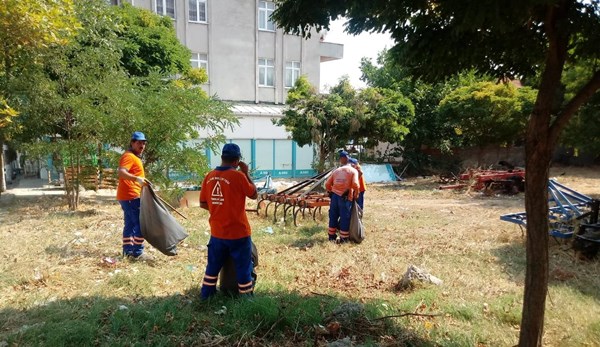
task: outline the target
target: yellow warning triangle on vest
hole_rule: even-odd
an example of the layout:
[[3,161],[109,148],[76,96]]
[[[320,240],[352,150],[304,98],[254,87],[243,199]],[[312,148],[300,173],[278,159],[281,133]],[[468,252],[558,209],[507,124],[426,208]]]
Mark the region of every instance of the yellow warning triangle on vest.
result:
[[216,184],[213,189],[212,192],[212,196],[217,196],[221,197],[223,196],[221,188],[220,182],[216,182]]

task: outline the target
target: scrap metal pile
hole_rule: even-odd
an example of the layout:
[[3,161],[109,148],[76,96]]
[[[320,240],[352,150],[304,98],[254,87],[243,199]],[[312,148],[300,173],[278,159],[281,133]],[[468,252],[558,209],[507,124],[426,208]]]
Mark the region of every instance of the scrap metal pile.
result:
[[258,208],[255,210],[259,215],[264,208],[264,214],[267,218],[271,211],[274,223],[281,217],[285,223],[288,217],[292,217],[295,226],[298,226],[299,216],[303,218],[307,215],[316,220],[317,214],[320,214],[322,206],[329,206],[330,199],[326,191],[322,189],[323,182],[328,178],[332,171],[332,170],[314,176],[290,187],[280,192],[274,193],[267,192],[259,194],[258,201]]
[[441,177],[442,183],[449,183],[453,181],[457,183],[444,185],[440,186],[439,189],[458,189],[469,188],[476,191],[501,192],[508,194],[515,194],[524,191],[524,186],[525,170],[521,169],[499,170],[488,170],[472,169],[456,177]]

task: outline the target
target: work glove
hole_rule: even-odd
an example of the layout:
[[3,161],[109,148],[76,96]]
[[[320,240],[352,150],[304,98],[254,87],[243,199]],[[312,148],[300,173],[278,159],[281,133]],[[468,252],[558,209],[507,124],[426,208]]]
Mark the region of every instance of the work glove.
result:
[[142,186],[146,185],[147,184],[147,180],[143,177],[140,176],[136,177],[136,179],[137,183],[141,185]]

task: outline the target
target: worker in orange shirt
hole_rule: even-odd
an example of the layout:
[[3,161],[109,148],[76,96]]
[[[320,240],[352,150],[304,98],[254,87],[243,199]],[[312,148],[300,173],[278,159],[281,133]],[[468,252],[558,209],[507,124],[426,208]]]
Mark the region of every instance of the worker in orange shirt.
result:
[[141,233],[139,215],[140,217],[140,198],[142,186],[147,183],[141,157],[147,143],[146,136],[141,132],[137,131],[132,134],[129,148],[121,157],[119,162],[118,175],[119,180],[117,190],[117,198],[124,212],[124,224],[122,245],[123,249],[123,256],[139,260],[147,260],[147,256],[143,255],[144,247],[144,239]]
[[359,177],[359,194],[357,199],[357,203],[361,209],[362,210],[364,210],[364,194],[366,190],[366,184],[363,172],[361,167],[357,159],[353,158],[349,158],[348,160],[352,167],[353,167],[357,170]]
[[340,243],[344,243],[349,241],[349,232],[352,201],[358,197],[359,188],[358,173],[348,162],[349,155],[346,151],[339,151],[340,167],[333,171],[325,183],[325,187],[331,197],[329,213],[329,226],[328,231],[329,241],[336,241],[337,237],[337,230],[340,230]]
[[226,259],[230,256],[234,262],[238,285],[238,292],[242,295],[252,295],[254,287],[254,282],[252,276],[253,265],[251,257],[252,244],[251,239],[251,229],[246,215],[245,206],[246,197],[253,199],[257,198],[257,189],[248,172],[248,165],[241,161],[241,152],[239,146],[233,143],[228,143],[223,148],[221,158],[221,165],[208,173],[202,183],[200,195],[200,207],[208,210],[210,214],[209,220],[211,235],[208,245],[208,260],[201,290],[201,299],[205,300],[216,293],[218,275]]

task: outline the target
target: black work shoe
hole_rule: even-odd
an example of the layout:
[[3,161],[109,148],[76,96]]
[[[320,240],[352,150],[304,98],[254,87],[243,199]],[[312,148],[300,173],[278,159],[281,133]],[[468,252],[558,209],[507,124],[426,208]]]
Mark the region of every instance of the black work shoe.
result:
[[152,263],[155,261],[154,257],[151,256],[145,253],[140,254],[142,255],[137,256],[129,255],[124,256],[131,261],[138,262],[143,262]]

